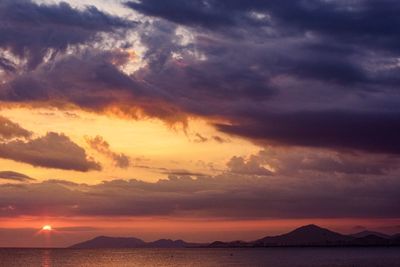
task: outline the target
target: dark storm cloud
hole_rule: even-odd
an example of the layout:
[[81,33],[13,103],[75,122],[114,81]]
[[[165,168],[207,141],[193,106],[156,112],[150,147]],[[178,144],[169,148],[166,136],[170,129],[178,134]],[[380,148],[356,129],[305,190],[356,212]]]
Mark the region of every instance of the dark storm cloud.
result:
[[0,171],[0,179],[11,180],[9,181],[27,182],[33,181],[36,180],[28,176],[27,175],[12,171]]
[[235,24],[235,20],[234,16],[228,16],[213,3],[209,1],[186,1],[182,0],[163,2],[152,0],[148,1],[132,2],[126,2],[125,5],[131,8],[147,15],[165,18],[172,21],[180,24],[206,27],[211,28],[221,26],[227,26]]
[[[173,0],[169,1],[142,0],[126,3],[126,6],[148,16],[133,29],[143,50],[141,66],[130,73],[126,71],[131,54],[123,49],[107,50],[103,47],[83,47],[70,54],[51,57],[35,69],[13,72],[13,62],[1,61],[3,66],[9,66],[4,81],[0,85],[0,100],[7,102],[62,106],[67,103],[86,110],[98,112],[113,112],[128,118],[155,117],[168,122],[186,122],[188,117],[198,116],[228,123],[215,125],[221,131],[242,136],[263,144],[278,144],[284,146],[300,146],[400,154],[400,144],[394,133],[399,132],[400,96],[398,92],[400,64],[399,39],[399,19],[396,14],[400,7],[397,1],[385,0],[378,3],[372,0],[346,1],[324,1],[318,0],[296,1],[224,1],[220,0],[192,1]],[[111,32],[116,28],[127,28],[124,20],[106,15],[94,15],[102,12],[91,8],[80,11],[63,4],[55,5],[39,5],[24,1],[15,3],[8,1],[3,6],[26,5],[35,7],[38,13],[54,9],[57,15],[64,9],[80,18],[63,20],[60,27],[69,34],[75,32],[66,27],[89,29],[93,32]],[[36,16],[39,25],[54,25],[52,16]],[[96,18],[92,26],[85,18]],[[121,36],[119,41],[133,41]],[[32,23],[33,33],[37,24]]]
[[383,153],[387,153],[400,154],[400,143],[397,134],[400,130],[400,113],[366,113],[339,111],[328,111],[312,112],[299,112],[275,114],[255,114],[251,115],[252,121],[236,125],[217,125],[218,129],[230,133],[248,137],[261,142],[270,142],[283,145],[288,145],[318,147],[327,147],[335,149],[352,149]]
[[[399,82],[395,75],[384,76],[368,71],[361,61],[360,57],[368,57],[366,53],[368,49],[379,48],[382,53],[398,53],[400,19],[395,15],[400,9],[400,5],[394,0],[379,2],[372,0],[364,0],[351,2],[345,1],[323,1],[319,0],[297,1],[222,1],[215,0],[199,1],[188,1],[175,0],[162,3],[152,0],[144,0],[137,2],[128,2],[126,5],[147,15],[163,18],[182,25],[195,26],[202,26],[213,30],[218,34],[227,35],[233,30],[240,32],[240,37],[234,35],[235,41],[242,38],[266,45],[272,42],[281,42],[281,47],[275,47],[275,51],[254,51],[260,59],[252,61],[255,67],[261,61],[265,65],[265,59],[272,56],[277,58],[263,67],[278,70],[286,74],[297,75],[301,77],[348,84],[359,83],[394,83],[398,86]],[[302,43],[297,46],[287,50],[287,45],[294,38],[303,39]],[[219,49],[220,56],[231,48],[226,46]],[[246,23],[251,18],[261,23]],[[241,65],[242,74],[249,70]],[[242,45],[243,51],[247,51],[248,47]],[[225,36],[225,40],[231,40],[229,36]],[[276,57],[283,52],[284,57]],[[209,37],[214,34],[206,32]],[[255,86],[248,84],[249,89]],[[244,78],[239,76],[238,81]],[[391,71],[386,70],[386,75]],[[232,81],[232,87],[236,82]]]
[[263,27],[270,26],[279,30],[273,33],[284,36],[290,34],[301,34],[307,31],[314,31],[327,37],[339,38],[343,42],[353,42],[364,45],[375,45],[380,47],[393,49],[398,51],[400,20],[396,14],[400,11],[400,3],[395,0],[387,0],[381,1],[371,0],[345,1],[341,0],[337,1],[310,0],[302,1],[282,0],[278,1],[236,0],[196,0],[192,1],[176,0],[162,2],[155,0],[142,0],[133,2],[127,2],[126,6],[146,15],[163,18],[183,25],[204,27],[208,29],[227,32],[227,27],[233,27],[241,29],[248,27]]
[[0,143],[0,157],[3,158],[30,164],[37,167],[56,168],[60,169],[81,171],[85,172],[91,170],[99,170],[102,168],[99,164],[88,157],[84,149],[79,146],[72,141],[65,135],[51,132],[44,136],[24,141],[20,140],[16,140]]
[[112,102],[114,98],[112,92],[116,94],[120,91],[128,90],[135,87],[135,83],[110,62],[114,60],[118,62],[121,60],[126,61],[126,53],[110,52],[103,52],[92,49],[83,52],[58,58],[50,63],[42,65],[35,70],[21,75],[15,76],[13,80],[3,86],[3,100],[21,102],[39,100],[37,101],[56,100],[67,97],[67,101],[91,108],[100,107]]
[[[14,55],[20,58],[28,60],[28,67],[33,68],[42,62],[43,58],[47,56],[53,56],[59,52],[65,51],[69,46],[87,43],[100,40],[98,33],[112,33],[125,28],[132,27],[133,23],[117,17],[104,13],[93,6],[89,6],[82,10],[71,7],[68,3],[64,2],[56,4],[39,4],[29,0],[3,0],[0,4],[0,47],[9,51]],[[0,66],[8,70],[14,70],[13,66],[5,61],[0,59]]]
[[125,117],[137,118],[144,114],[148,116],[160,118],[167,121],[182,121],[181,111],[173,103],[169,103],[164,100],[170,98],[165,92],[138,82],[120,69],[129,61],[129,53],[117,50],[107,51],[92,49],[86,49],[71,55],[61,56],[51,62],[43,64],[34,70],[14,77],[7,83],[0,85],[0,99],[7,102],[30,103],[37,101],[45,105],[52,105],[58,107],[71,103],[80,108],[96,112],[102,112],[113,108]]

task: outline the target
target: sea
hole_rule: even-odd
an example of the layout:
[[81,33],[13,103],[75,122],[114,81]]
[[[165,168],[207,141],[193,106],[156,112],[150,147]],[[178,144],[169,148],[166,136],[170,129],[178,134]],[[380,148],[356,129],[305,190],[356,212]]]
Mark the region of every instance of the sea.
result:
[[234,248],[230,249],[218,248],[154,249],[86,249],[0,249],[0,266],[5,267],[11,266],[32,267],[38,266],[43,267],[75,267],[79,266],[90,267],[137,266],[143,267],[150,266],[253,266],[280,267],[400,267],[400,248],[391,248],[378,247],[374,248]]

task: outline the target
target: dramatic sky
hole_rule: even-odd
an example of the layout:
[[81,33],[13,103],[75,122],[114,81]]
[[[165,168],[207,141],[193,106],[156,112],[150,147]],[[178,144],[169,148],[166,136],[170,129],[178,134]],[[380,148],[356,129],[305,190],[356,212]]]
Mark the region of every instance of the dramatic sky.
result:
[[[400,232],[400,2],[396,0],[93,0],[0,0],[0,246],[66,246],[97,235],[134,236],[148,240],[160,238],[180,238],[192,241],[251,239],[282,232],[307,223],[315,223],[346,233],[370,229],[391,233]],[[56,229],[49,234],[39,231],[46,223]]]

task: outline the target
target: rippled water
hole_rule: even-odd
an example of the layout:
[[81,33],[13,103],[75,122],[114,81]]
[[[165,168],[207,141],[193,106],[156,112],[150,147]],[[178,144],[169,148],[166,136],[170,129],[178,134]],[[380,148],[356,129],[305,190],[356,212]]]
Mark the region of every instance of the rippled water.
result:
[[71,266],[100,267],[105,266],[109,267],[118,266],[240,266],[299,267],[370,267],[374,266],[391,267],[400,267],[400,248],[268,248],[264,249],[111,249],[89,250],[57,249],[0,249],[0,266],[4,267],[13,266],[39,266],[46,267]]

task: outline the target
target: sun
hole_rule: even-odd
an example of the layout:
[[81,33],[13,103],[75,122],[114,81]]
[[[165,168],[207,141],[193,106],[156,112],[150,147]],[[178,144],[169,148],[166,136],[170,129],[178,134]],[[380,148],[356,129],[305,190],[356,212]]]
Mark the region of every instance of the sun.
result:
[[52,231],[52,226],[50,225],[44,225],[42,228],[43,231]]

